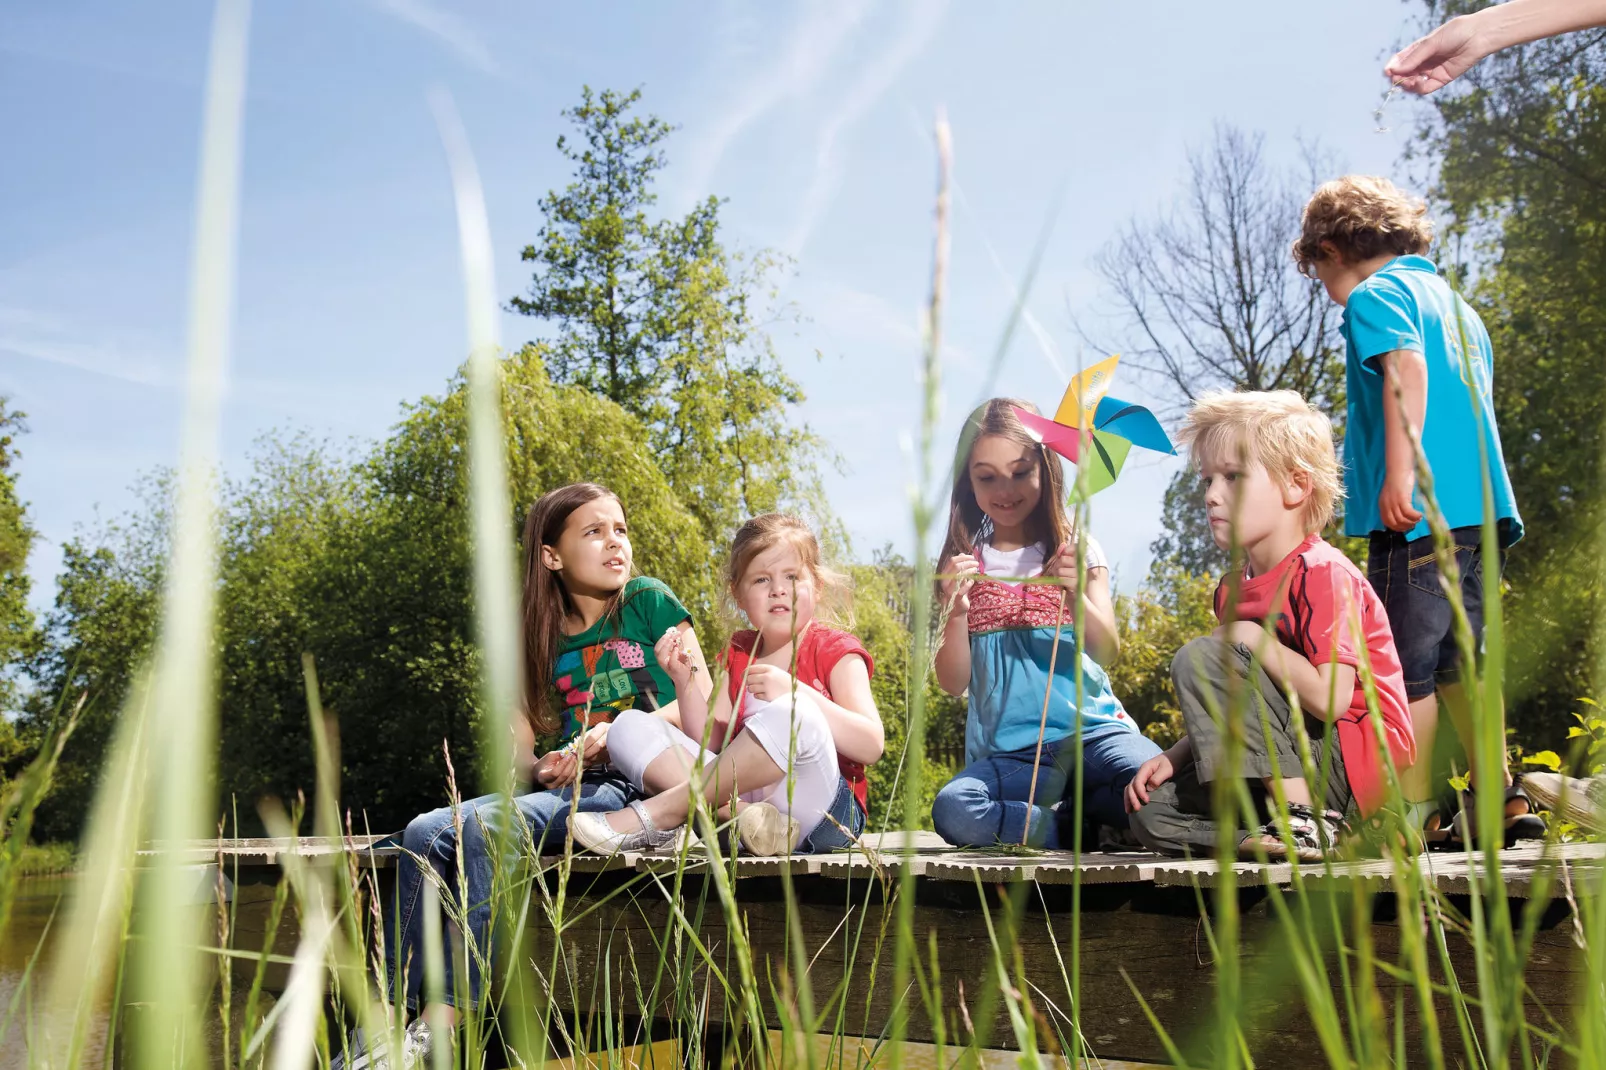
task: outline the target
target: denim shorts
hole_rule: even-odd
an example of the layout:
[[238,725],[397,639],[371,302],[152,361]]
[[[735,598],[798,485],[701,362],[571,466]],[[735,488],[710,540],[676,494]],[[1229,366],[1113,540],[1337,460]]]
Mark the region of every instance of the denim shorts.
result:
[[[1369,539],[1368,578],[1386,609],[1404,676],[1407,696],[1412,702],[1433,694],[1440,685],[1459,682],[1461,661],[1451,604],[1442,587],[1431,535],[1409,541],[1399,532],[1373,532]],[[1450,531],[1460,578],[1460,589],[1475,650],[1482,650],[1483,614],[1483,587],[1482,530],[1474,526]]]

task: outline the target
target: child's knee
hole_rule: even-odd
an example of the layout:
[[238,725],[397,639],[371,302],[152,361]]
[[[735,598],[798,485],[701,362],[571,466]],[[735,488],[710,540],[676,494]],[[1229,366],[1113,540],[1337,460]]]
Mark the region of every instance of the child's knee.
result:
[[1171,672],[1174,683],[1205,678],[1215,675],[1212,668],[1221,664],[1227,645],[1225,641],[1214,636],[1201,636],[1186,643],[1174,656],[1171,665]]
[[450,808],[442,808],[419,815],[411,820],[407,826],[402,839],[402,847],[410,853],[421,855],[426,854],[443,838],[448,844],[455,843],[453,815]]
[[946,841],[957,846],[974,845],[992,841],[985,834],[983,815],[991,800],[979,781],[968,778],[956,778],[943,787],[937,794],[932,807],[933,829]]

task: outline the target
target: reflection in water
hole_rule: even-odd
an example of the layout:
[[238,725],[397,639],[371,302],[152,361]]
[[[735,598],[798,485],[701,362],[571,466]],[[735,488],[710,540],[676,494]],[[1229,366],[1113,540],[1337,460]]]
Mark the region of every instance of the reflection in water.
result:
[[[0,1044],[0,1070],[20,1070],[28,1065],[28,1052],[37,1029],[47,989],[45,981],[54,965],[49,944],[54,942],[54,932],[29,977],[29,965],[51,925],[54,912],[56,924],[63,922],[71,876],[25,878],[19,882],[9,927],[0,940],[0,1020],[9,1021]],[[102,1012],[91,1025],[83,1068],[102,1067],[106,1028],[106,1018]]]

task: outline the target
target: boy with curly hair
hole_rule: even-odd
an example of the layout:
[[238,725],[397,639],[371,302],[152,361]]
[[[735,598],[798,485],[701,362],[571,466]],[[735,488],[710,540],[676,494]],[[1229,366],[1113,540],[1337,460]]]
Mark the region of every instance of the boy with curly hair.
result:
[[[1301,273],[1321,281],[1331,299],[1344,308],[1342,330],[1347,352],[1347,417],[1344,448],[1345,534],[1369,539],[1368,577],[1385,604],[1399,650],[1418,748],[1418,761],[1400,777],[1413,817],[1432,840],[1464,841],[1471,833],[1467,800],[1443,814],[1432,802],[1431,758],[1441,702],[1469,755],[1473,739],[1468,700],[1460,683],[1459,648],[1416,483],[1415,450],[1419,447],[1432,476],[1433,494],[1451,531],[1462,596],[1476,644],[1482,641],[1484,483],[1489,481],[1501,550],[1520,539],[1523,529],[1505,465],[1492,404],[1492,345],[1477,313],[1443,280],[1425,254],[1434,235],[1425,204],[1381,177],[1351,175],[1323,184],[1307,204],[1292,252]],[[1514,783],[1501,751],[1507,841],[1544,834],[1519,779]]]

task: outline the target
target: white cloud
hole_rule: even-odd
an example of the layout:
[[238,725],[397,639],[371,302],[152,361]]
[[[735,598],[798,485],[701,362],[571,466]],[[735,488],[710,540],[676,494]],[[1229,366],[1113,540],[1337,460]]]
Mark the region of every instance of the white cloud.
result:
[[760,71],[743,86],[725,95],[731,104],[715,117],[704,134],[691,146],[686,158],[685,188],[693,200],[707,194],[725,152],[750,125],[782,101],[807,93],[828,69],[834,57],[866,15],[870,5],[864,0],[854,0],[848,3],[818,2],[808,5],[806,12],[788,34],[790,43],[778,60],[760,63]]
[[946,10],[946,3],[915,0],[904,4],[898,16],[899,32],[884,49],[862,68],[860,75],[849,87],[835,110],[821,127],[816,143],[814,176],[804,198],[802,208],[784,248],[795,257],[801,253],[839,188],[844,168],[838,149],[839,140],[890,88],[907,65],[923,51],[941,22]]
[[487,74],[500,75],[500,69],[484,40],[458,15],[426,0],[368,0],[372,7],[384,13],[409,24],[437,39],[470,65]]
[[171,389],[176,383],[173,360],[156,355],[156,348],[145,341],[125,336],[86,338],[61,321],[29,310],[0,307],[0,352],[24,358],[71,368],[137,385]]

